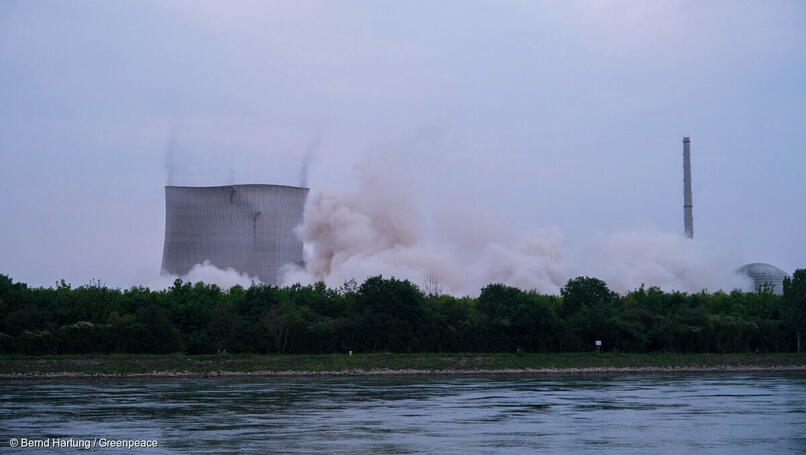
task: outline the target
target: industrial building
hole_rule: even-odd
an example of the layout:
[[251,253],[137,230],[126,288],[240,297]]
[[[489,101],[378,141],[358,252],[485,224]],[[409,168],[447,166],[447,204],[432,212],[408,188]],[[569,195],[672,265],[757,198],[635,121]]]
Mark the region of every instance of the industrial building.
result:
[[690,137],[683,137],[684,151],[683,150],[684,163],[684,233],[687,238],[693,238],[694,234],[693,227],[693,211],[692,188],[691,165]]
[[756,291],[765,286],[771,286],[774,293],[779,295],[783,294],[783,280],[790,275],[783,270],[770,264],[762,263],[750,263],[742,266],[735,272],[748,276],[753,281],[753,288],[746,290],[752,292]]
[[303,246],[293,229],[302,223],[304,206],[308,192],[307,188],[277,185],[254,184],[199,187],[165,186],[166,213],[162,273],[184,275],[195,265],[207,261],[219,268],[231,268],[254,277],[267,284],[279,284],[281,267],[290,263],[303,264]]
[[[771,286],[773,292],[779,295],[783,294],[783,280],[790,275],[779,268],[769,264],[761,263],[749,263],[737,268],[735,273],[746,276],[752,281],[752,287],[744,290],[750,292],[755,292],[766,286]],[[684,209],[684,235],[688,238],[693,239],[694,235],[693,222],[693,209],[691,163],[691,142],[690,137],[683,137],[684,199],[683,207]]]

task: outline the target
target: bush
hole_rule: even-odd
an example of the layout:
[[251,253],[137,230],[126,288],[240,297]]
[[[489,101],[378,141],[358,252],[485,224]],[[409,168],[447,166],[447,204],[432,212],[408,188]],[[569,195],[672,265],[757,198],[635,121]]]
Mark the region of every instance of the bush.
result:
[[479,298],[457,298],[432,292],[427,296],[410,281],[376,276],[359,285],[352,280],[338,289],[329,289],[323,284],[282,288],[260,284],[223,290],[213,285],[176,281],[170,289],[155,292],[138,286],[124,291],[95,284],[73,288],[62,282],[55,288],[29,288],[0,274],[0,353],[52,354],[63,353],[169,353],[210,354],[224,351],[234,353],[321,353],[354,351],[373,352],[545,352],[594,350],[594,340],[602,340],[604,351],[637,352],[706,352],[783,351],[796,349],[798,335],[804,332],[803,300],[806,270],[799,270],[785,285],[784,299],[768,291],[689,294],[642,287],[623,296],[610,291],[603,281],[586,276],[569,280],[559,296],[545,295],[497,283],[482,288]]

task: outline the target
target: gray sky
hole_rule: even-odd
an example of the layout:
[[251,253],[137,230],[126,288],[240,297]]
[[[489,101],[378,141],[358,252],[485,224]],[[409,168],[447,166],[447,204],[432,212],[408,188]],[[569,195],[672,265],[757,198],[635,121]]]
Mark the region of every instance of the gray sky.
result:
[[79,285],[93,278],[125,288],[159,273],[164,229],[164,184],[207,185],[238,183],[298,184],[302,162],[314,150],[308,183],[315,192],[352,186],[355,166],[369,156],[398,156],[415,168],[408,188],[424,206],[426,221],[447,205],[469,207],[484,220],[465,219],[468,226],[493,219],[505,230],[520,233],[543,228],[560,230],[570,255],[585,256],[585,245],[602,232],[651,228],[666,232],[682,232],[682,136],[692,137],[695,235],[742,262],[769,262],[789,271],[806,266],[806,182],[806,3],[799,1],[396,2],[138,1],[0,1],[0,175],[0,272],[34,285],[51,285],[60,278]]

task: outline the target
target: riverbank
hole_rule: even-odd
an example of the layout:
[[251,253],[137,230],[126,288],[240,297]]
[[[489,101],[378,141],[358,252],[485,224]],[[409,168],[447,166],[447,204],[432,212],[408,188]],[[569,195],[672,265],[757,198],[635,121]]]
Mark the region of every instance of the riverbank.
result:
[[0,379],[48,378],[218,376],[337,376],[360,375],[478,375],[501,374],[619,374],[679,372],[764,371],[786,372],[806,371],[806,354],[785,353],[765,354],[665,354],[565,353],[531,354],[357,354],[352,356],[341,354],[317,355],[205,355],[191,356],[178,354],[166,355],[84,355],[38,356],[6,355],[0,356]]

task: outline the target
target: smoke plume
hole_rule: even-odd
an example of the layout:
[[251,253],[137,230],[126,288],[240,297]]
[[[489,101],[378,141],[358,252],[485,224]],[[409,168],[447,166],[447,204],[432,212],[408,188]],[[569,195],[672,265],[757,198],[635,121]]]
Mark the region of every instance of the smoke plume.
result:
[[[456,242],[430,242],[423,233],[423,217],[419,208],[409,196],[404,175],[388,163],[378,160],[363,162],[358,170],[359,184],[354,190],[320,192],[312,195],[306,206],[303,224],[297,233],[306,245],[306,268],[286,266],[283,283],[322,281],[335,288],[352,278],[359,281],[377,274],[409,279],[421,286],[428,282],[453,294],[474,294],[488,282],[502,282],[529,289],[533,288],[548,292],[557,292],[569,276],[562,263],[561,237],[555,232],[542,232],[514,244],[503,239],[477,239],[472,248],[465,245],[466,236],[462,229],[445,224],[439,227],[448,230],[448,237],[457,238]],[[475,220],[467,219],[468,225]]]
[[746,277],[733,273],[738,259],[732,258],[730,254],[704,242],[687,238],[681,233],[662,232],[655,229],[647,229],[642,231],[626,231],[598,236],[587,258],[580,265],[580,273],[596,276],[606,281],[611,289],[621,293],[627,292],[642,285],[659,287],[666,291],[681,290],[691,292],[725,290],[748,287],[749,283]]
[[166,175],[166,184],[170,186],[175,184],[176,154],[177,142],[174,133],[170,131],[168,141],[165,150],[164,163]]
[[240,273],[232,268],[221,269],[212,264],[208,261],[204,261],[203,263],[194,265],[188,273],[180,276],[176,275],[162,275],[143,284],[151,289],[160,290],[171,287],[177,278],[181,279],[185,282],[203,282],[207,284],[215,284],[225,290],[237,285],[248,287],[253,283],[261,282],[255,277],[251,277],[246,274]]
[[580,275],[594,276],[605,280],[612,289],[623,293],[644,285],[693,292],[741,287],[745,284],[732,271],[736,262],[699,241],[686,240],[682,235],[650,230],[599,234],[586,251],[575,251],[573,264],[568,262],[562,233],[555,229],[539,229],[521,238],[505,234],[506,230],[488,221],[500,218],[480,212],[478,208],[461,211],[462,202],[429,219],[436,222],[439,241],[424,233],[425,215],[415,199],[405,167],[396,167],[383,160],[367,160],[358,167],[358,188],[318,192],[311,195],[306,205],[303,225],[296,231],[305,244],[306,267],[286,265],[283,275],[284,284],[322,282],[336,288],[352,277],[359,282],[378,274],[408,279],[422,287],[437,288],[454,295],[477,295],[484,285],[497,282],[556,295],[569,278]]
[[319,146],[320,142],[320,136],[315,136],[306,149],[303,158],[300,174],[300,181],[299,186],[303,188],[308,188],[308,174],[311,162],[313,159],[315,153]]

